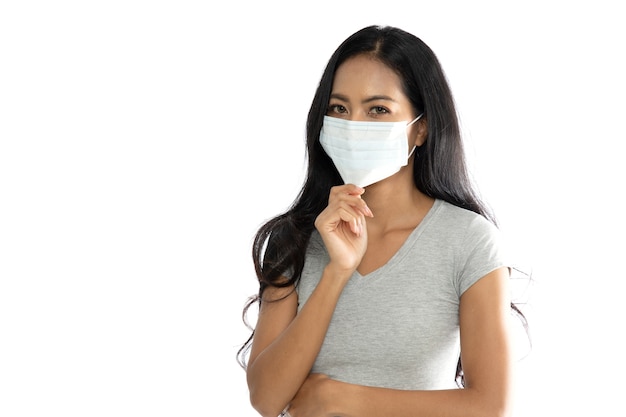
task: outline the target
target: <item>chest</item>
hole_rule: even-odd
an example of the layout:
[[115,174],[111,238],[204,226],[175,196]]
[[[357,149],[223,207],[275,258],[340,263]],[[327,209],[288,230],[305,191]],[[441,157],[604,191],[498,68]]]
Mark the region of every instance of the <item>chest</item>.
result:
[[403,246],[411,234],[412,229],[406,229],[383,235],[374,235],[368,237],[368,247],[357,269],[360,275],[365,276],[377,270],[389,262],[393,257]]

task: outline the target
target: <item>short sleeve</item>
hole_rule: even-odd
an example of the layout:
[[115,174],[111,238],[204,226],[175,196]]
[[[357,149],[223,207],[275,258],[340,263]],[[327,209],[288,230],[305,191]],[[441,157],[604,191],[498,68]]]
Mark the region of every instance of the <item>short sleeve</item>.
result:
[[468,225],[457,256],[457,285],[456,287],[459,297],[469,288],[481,278],[495,270],[502,267],[509,266],[500,230],[493,224],[481,216],[476,216]]

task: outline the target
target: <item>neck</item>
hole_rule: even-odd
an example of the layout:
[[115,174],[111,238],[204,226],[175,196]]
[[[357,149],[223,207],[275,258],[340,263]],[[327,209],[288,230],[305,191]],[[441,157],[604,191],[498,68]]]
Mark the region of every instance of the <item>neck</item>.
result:
[[425,195],[415,187],[409,170],[404,169],[391,177],[367,187],[363,197],[375,217],[367,219],[368,228],[372,227],[385,231],[408,227],[413,228],[420,222],[434,203],[434,199]]

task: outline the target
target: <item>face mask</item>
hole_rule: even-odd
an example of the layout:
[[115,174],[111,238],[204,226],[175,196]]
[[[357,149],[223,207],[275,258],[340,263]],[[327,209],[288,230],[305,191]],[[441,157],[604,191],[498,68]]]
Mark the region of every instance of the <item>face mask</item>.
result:
[[364,187],[384,179],[398,172],[402,167],[407,165],[408,160],[415,148],[409,154],[408,145],[407,128],[417,121],[422,117],[423,113],[409,123],[403,122],[373,122],[353,121],[325,116],[320,136],[320,143],[333,162],[344,182]]

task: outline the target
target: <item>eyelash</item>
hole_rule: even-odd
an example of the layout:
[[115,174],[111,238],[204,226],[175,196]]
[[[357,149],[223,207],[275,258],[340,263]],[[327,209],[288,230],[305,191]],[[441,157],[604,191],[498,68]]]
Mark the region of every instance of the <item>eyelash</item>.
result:
[[[344,105],[338,104],[331,104],[328,108],[328,112],[331,113],[345,113],[346,109]],[[370,109],[370,113],[372,113],[376,115],[385,114],[389,113],[389,110],[383,106],[375,106]],[[374,110],[376,111],[371,111]]]
[[384,114],[389,113],[389,110],[386,108],[382,106],[375,106],[371,109],[376,109],[376,113],[374,114]]
[[[342,105],[338,104],[330,104],[328,108],[328,112],[337,113],[341,113],[345,112],[346,108]],[[340,108],[344,111],[339,111],[339,109]]]

